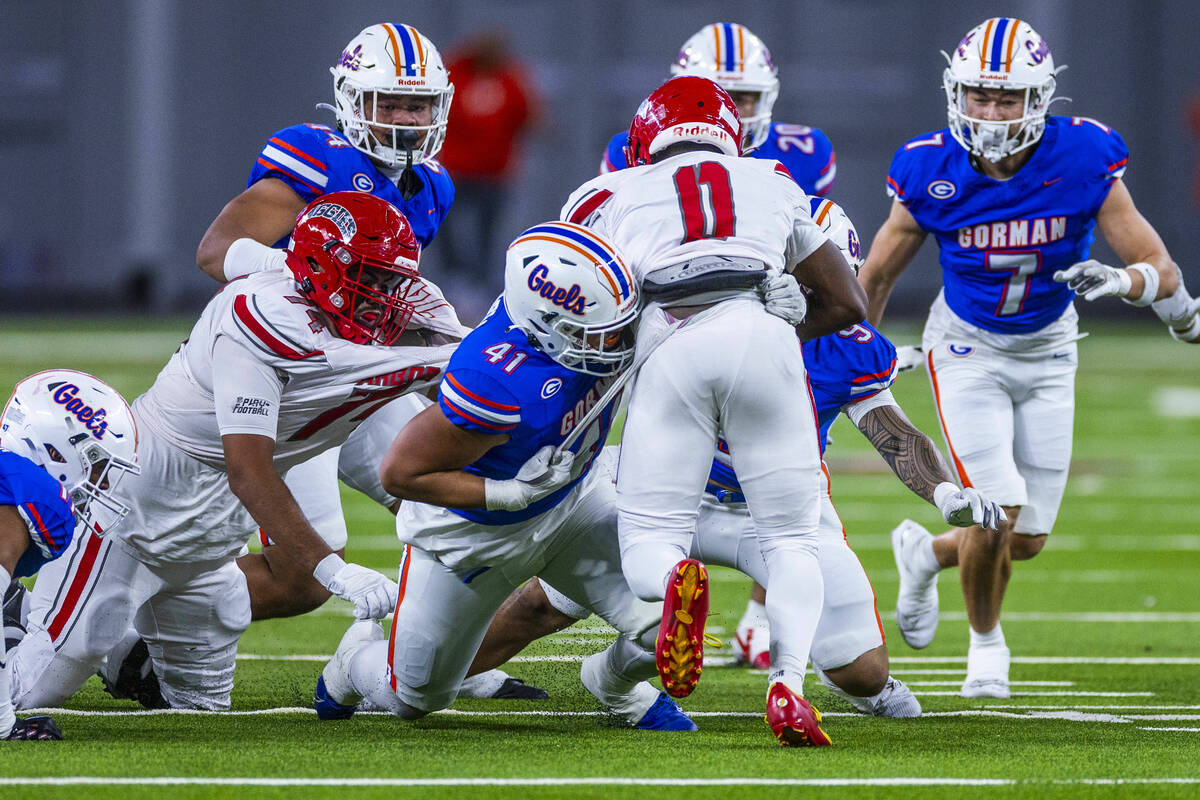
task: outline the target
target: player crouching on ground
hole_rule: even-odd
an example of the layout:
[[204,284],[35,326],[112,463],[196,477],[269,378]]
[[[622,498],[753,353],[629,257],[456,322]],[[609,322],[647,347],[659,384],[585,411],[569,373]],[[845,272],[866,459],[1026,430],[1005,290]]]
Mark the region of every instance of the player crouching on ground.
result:
[[16,638],[25,632],[17,617],[26,591],[15,579],[37,573],[40,567],[50,583],[65,569],[64,560],[56,561],[71,545],[77,530],[83,535],[111,531],[130,510],[111,494],[124,474],[137,475],[137,429],[127,403],[113,388],[89,374],[68,370],[48,370],[18,382],[0,418],[0,595],[4,600],[5,641],[0,650],[0,739],[61,740],[62,734],[48,715],[16,719],[10,697],[10,673],[4,662],[10,625]]
[[12,673],[14,701],[23,708],[59,705],[105,664],[118,666],[139,635],[145,640],[164,700],[174,708],[228,709],[238,640],[251,620],[245,575],[233,561],[249,530],[258,527],[327,589],[352,603],[359,617],[385,616],[395,602],[397,584],[375,571],[342,561],[315,532],[280,477],[289,468],[339,444],[376,408],[400,395],[434,386],[453,347],[394,347],[414,311],[406,296],[416,281],[419,248],[404,215],[384,200],[362,192],[328,194],[310,204],[295,225],[286,270],[263,271],[230,285],[211,300],[187,339],[132,409],[139,426],[141,474],[125,480],[113,491],[130,508],[128,521],[110,537],[80,536],[74,545],[80,553],[51,580],[43,573],[32,594],[29,632],[17,648]]
[[631,364],[639,291],[624,261],[604,239],[574,224],[553,221],[525,231],[508,249],[504,294],[484,323],[464,339],[449,363],[436,404],[415,417],[398,435],[383,463],[383,486],[404,501],[397,516],[398,535],[406,545],[399,578],[400,594],[389,640],[376,622],[353,623],[318,680],[314,704],[322,719],[348,718],[363,697],[407,720],[449,707],[497,609],[514,589],[535,575],[616,628],[621,634],[612,647],[583,661],[582,682],[607,707],[636,728],[695,731],[695,725],[665,696],[643,680],[655,674],[654,642],[662,611],[634,597],[623,576],[617,538],[613,458],[603,450],[619,395],[605,392]]

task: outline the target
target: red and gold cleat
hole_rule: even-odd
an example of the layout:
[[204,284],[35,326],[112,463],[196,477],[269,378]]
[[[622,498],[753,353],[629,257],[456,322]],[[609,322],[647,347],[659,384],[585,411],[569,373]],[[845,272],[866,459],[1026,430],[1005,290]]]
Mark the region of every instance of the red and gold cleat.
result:
[[767,698],[766,721],[782,746],[828,746],[832,741],[820,726],[821,718],[820,712],[803,698],[795,694],[785,684],[777,682],[771,685]]
[[679,561],[670,575],[656,647],[657,668],[664,690],[673,697],[680,698],[688,696],[697,685],[702,670],[704,637],[704,629],[709,607],[707,570],[701,562],[690,558]]

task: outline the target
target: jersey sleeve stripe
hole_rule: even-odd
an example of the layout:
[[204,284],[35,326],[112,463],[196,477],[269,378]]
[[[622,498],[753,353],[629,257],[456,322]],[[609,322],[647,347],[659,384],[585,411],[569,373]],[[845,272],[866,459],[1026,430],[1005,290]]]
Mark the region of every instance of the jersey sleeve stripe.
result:
[[833,205],[832,201],[823,200],[818,207],[818,212],[813,221],[819,226],[821,225],[828,214]]
[[873,374],[868,374],[853,378],[852,383],[861,383],[873,381],[891,376],[896,368],[897,361],[894,358],[887,369]]
[[[568,218],[569,221],[576,224],[581,224],[597,209],[613,195],[610,190],[598,190],[587,196],[576,205],[575,209],[570,214]],[[607,151],[605,157],[607,161]]]
[[275,145],[280,147],[309,163],[315,167],[323,171],[327,171],[328,167],[322,162],[306,152],[292,145],[277,137],[272,137],[268,140]]
[[815,182],[814,187],[818,196],[824,196],[831,188],[836,178],[837,174],[836,164],[834,160],[835,156],[831,155],[830,161],[827,165],[820,178]]
[[285,175],[288,179],[296,181],[302,184],[317,195],[324,194],[323,190],[304,180],[282,168],[278,165],[271,163],[260,156],[256,161],[260,165],[268,169],[267,170]]
[[774,169],[775,173],[783,176],[793,180],[794,182],[794,178],[784,165],[780,163],[776,163]]
[[479,415],[475,414],[451,400],[445,386],[443,386],[443,391],[439,401],[457,415],[485,428],[501,433],[514,430],[518,424],[496,424],[483,418]]
[[[1119,170],[1122,174],[1129,158],[1128,157],[1109,165],[1106,169],[1107,172],[1111,173],[1115,173]],[[1117,177],[1119,177],[1118,173]]]
[[55,549],[59,553],[68,543],[65,537],[55,537],[46,526],[35,506],[31,503],[25,503],[24,506],[29,513],[29,517],[34,523],[43,539]]
[[314,356],[323,355],[323,351],[319,350],[304,352],[286,343],[275,336],[250,308],[245,295],[239,295],[234,301],[234,312],[236,320],[245,332],[271,352],[278,356],[291,360],[303,360]]
[[323,190],[328,185],[328,176],[291,155],[268,143],[262,152],[262,156],[271,162],[289,171],[298,177],[317,185]]
[[897,182],[889,175],[886,180],[887,186],[892,194],[898,199],[902,201],[905,199],[905,194]]
[[501,404],[483,397],[465,388],[452,374],[448,373],[445,376],[446,380],[453,386],[457,393],[461,393],[464,398],[469,398],[487,408],[491,409],[493,413],[501,415],[505,412],[515,412],[514,419],[520,419],[520,406]]

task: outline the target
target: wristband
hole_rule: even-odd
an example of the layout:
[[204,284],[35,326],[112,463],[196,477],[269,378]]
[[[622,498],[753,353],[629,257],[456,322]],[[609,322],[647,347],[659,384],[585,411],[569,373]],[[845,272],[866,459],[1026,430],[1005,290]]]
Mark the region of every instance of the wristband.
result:
[[318,563],[313,572],[313,577],[326,589],[330,589],[330,584],[339,571],[346,566],[346,562],[337,553],[331,553],[326,556]]
[[950,482],[943,482],[935,488],[933,495],[933,501],[940,511],[944,502],[950,494],[958,493],[959,489],[956,485]]
[[518,480],[496,480],[484,477],[484,486],[485,506],[487,510],[519,511],[527,507],[528,501]]
[[252,239],[243,237],[236,240],[229,246],[223,264],[223,272],[227,282],[243,276],[274,269],[286,267],[285,251],[267,246]]
[[1126,270],[1140,273],[1144,279],[1144,285],[1142,293],[1137,298],[1127,295],[1131,288],[1131,278],[1129,286],[1125,286],[1125,281],[1122,281],[1122,289],[1125,296],[1121,299],[1132,305],[1142,307],[1150,305],[1156,298],[1158,291],[1160,279],[1158,272],[1153,266],[1145,262],[1140,262],[1126,266]]

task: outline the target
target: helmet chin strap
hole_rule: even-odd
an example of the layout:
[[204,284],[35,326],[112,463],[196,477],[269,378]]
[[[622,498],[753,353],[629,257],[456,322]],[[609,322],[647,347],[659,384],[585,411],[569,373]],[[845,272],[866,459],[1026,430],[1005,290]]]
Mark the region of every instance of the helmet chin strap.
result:
[[397,181],[397,186],[406,202],[412,199],[424,189],[424,182],[418,173],[413,168],[413,150],[420,135],[415,131],[404,131],[397,134],[398,143],[405,147],[406,163]]

